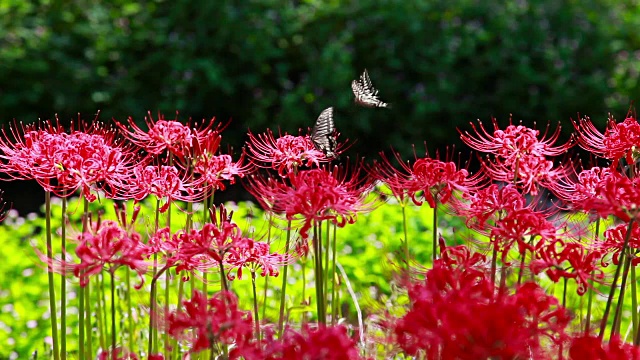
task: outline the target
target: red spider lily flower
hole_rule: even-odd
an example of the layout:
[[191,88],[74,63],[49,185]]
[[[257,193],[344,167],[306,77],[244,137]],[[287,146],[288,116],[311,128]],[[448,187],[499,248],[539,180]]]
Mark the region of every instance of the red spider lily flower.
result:
[[560,146],[553,146],[559,136],[561,127],[559,125],[553,134],[548,135],[550,125],[539,140],[540,131],[520,125],[515,126],[511,124],[503,130],[498,129],[497,119],[493,119],[494,132],[490,135],[479,121],[479,129],[471,122],[476,138],[467,132],[460,131],[462,141],[474,149],[491,155],[491,159],[483,162],[483,167],[493,180],[517,184],[526,193],[534,195],[538,194],[538,185],[546,188],[553,185],[557,180],[565,176],[570,170],[569,165],[562,165],[558,168],[553,169],[553,162],[545,158],[549,156],[556,156],[567,152],[573,145],[572,140]]
[[450,269],[440,258],[428,273],[425,281],[413,284],[409,289],[408,295],[411,301],[411,307],[406,315],[396,321],[394,328],[396,342],[408,356],[416,356],[420,351],[428,359],[449,359],[528,358],[533,357],[537,359],[553,353],[548,344],[541,341],[545,337],[550,339],[552,344],[557,344],[563,339],[564,331],[570,320],[568,311],[558,305],[557,299],[546,294],[537,285],[529,283],[519,287],[513,295],[504,295],[496,297],[494,287],[483,271],[461,266]]
[[196,181],[192,181],[185,175],[180,175],[177,168],[173,166],[138,165],[133,170],[133,176],[128,187],[128,193],[138,202],[150,195],[154,195],[159,199],[166,199],[165,203],[158,209],[161,213],[165,212],[174,200],[195,202],[203,200],[206,194],[205,192],[194,192],[201,185]]
[[158,120],[154,120],[150,111],[144,120],[149,130],[146,132],[139,127],[130,116],[128,119],[128,126],[119,122],[115,122],[125,136],[133,143],[153,155],[158,155],[168,152],[180,158],[187,154],[194,140],[210,136],[216,137],[225,126],[218,124],[214,129],[215,119],[214,117],[198,130],[197,126],[192,128],[191,124],[183,124],[176,120],[166,120],[162,114],[160,114]]
[[366,179],[359,179],[360,166],[356,166],[354,171],[350,173],[348,167],[340,168],[336,167],[331,171],[324,169],[314,169],[301,171],[295,174],[288,174],[288,183],[272,181],[267,184],[270,186],[261,186],[258,182],[259,191],[268,192],[259,196],[264,199],[278,199],[272,206],[275,212],[284,213],[287,220],[302,220],[303,224],[299,232],[304,240],[309,236],[308,232],[314,222],[326,220],[334,222],[337,226],[342,227],[349,223],[354,223],[359,212],[372,210],[376,205],[367,201],[367,195],[371,188],[371,183]]
[[600,217],[605,218],[610,215],[614,215],[624,222],[628,222],[632,219],[637,218],[640,210],[640,178],[635,178],[631,179],[617,172],[613,171],[602,177],[600,182],[595,185],[595,194],[588,198],[581,200],[577,199],[572,202],[577,208],[596,213]]
[[[229,249],[223,262],[231,267],[237,269],[237,277],[241,280],[243,267],[248,267],[253,274],[260,268],[260,276],[278,276],[280,267],[287,264],[290,260],[289,255],[274,253],[270,253],[270,247],[268,243],[258,242],[246,238],[236,242],[234,246]],[[229,280],[234,280],[235,277],[230,271],[227,276]]]
[[557,227],[551,222],[547,220],[543,214],[534,211],[528,208],[524,208],[511,211],[503,218],[490,227],[490,232],[491,240],[502,254],[502,261],[506,264],[508,264],[507,258],[509,251],[515,243],[518,245],[518,254],[523,254],[527,251],[533,252],[541,247],[547,242],[555,239],[558,232]]
[[619,336],[613,336],[608,343],[603,343],[601,339],[597,336],[587,335],[582,335],[572,339],[569,351],[569,360],[636,360],[640,359],[640,348],[629,343],[625,343]]
[[65,133],[61,127],[48,124],[42,130],[31,127],[25,127],[26,133],[21,136],[14,130],[15,144],[6,139],[0,143],[0,149],[5,154],[0,157],[7,161],[2,170],[9,173],[11,177],[18,179],[36,179],[45,190],[50,191],[61,197],[70,196],[77,190],[81,190],[84,197],[91,202],[98,198],[93,192],[105,192],[107,197],[119,199],[124,198],[121,190],[139,159],[131,147],[121,146],[113,129],[106,129],[96,122],[90,126],[81,122],[80,127],[86,131],[78,131],[71,128],[70,133]]
[[591,169],[583,170],[578,174],[574,172],[569,176],[559,179],[555,185],[548,187],[554,194],[567,203],[574,209],[579,210],[578,205],[585,200],[596,197],[596,189],[603,179],[611,174],[612,170],[608,168],[592,167]]
[[466,223],[469,228],[480,230],[484,229],[487,220],[492,219],[496,222],[503,218],[509,212],[523,209],[527,207],[525,198],[511,183],[504,186],[500,186],[496,184],[492,184],[489,186],[471,193],[462,194],[465,201],[459,201],[453,206],[454,210],[457,215],[467,219]]
[[561,279],[575,279],[577,285],[577,295],[584,295],[587,291],[590,285],[590,281],[599,281],[604,278],[604,274],[598,265],[602,258],[604,252],[597,249],[589,249],[580,243],[575,242],[565,243],[560,240],[555,240],[541,247],[536,253],[536,259],[530,263],[530,267],[534,274],[538,274],[544,271],[552,281],[557,282]]
[[380,180],[387,184],[395,197],[402,202],[406,193],[417,206],[421,205],[424,199],[432,208],[436,206],[436,201],[442,204],[447,204],[454,192],[469,193],[481,187],[486,182],[486,178],[480,173],[470,177],[466,169],[458,169],[454,162],[438,160],[438,154],[434,160],[427,155],[423,158],[417,158],[413,164],[403,161],[398,153],[394,152],[396,159],[401,169],[396,169],[388,158],[381,154],[383,160],[380,165],[375,164],[370,172],[375,179]]
[[[613,253],[612,262],[618,266],[623,246],[627,233],[628,224],[621,224],[609,229],[604,232],[604,241],[599,241],[594,244],[594,247],[598,250],[607,253]],[[628,246],[631,250],[632,253],[637,253],[640,248],[640,227],[637,222],[634,221],[628,242]],[[634,256],[631,263],[634,267],[640,264],[640,257]],[[609,265],[603,262],[603,265]]]
[[242,154],[237,162],[233,162],[231,155],[220,155],[216,156],[208,155],[203,155],[197,158],[195,163],[194,172],[199,178],[200,183],[205,184],[214,190],[218,189],[223,190],[226,188],[223,181],[229,181],[230,184],[234,184],[236,177],[244,177],[251,169],[251,164],[242,165],[244,154]]
[[247,148],[249,157],[256,166],[264,168],[276,169],[282,178],[288,173],[294,172],[301,167],[305,167],[320,166],[320,163],[329,161],[322,151],[317,150],[310,137],[306,136],[281,135],[275,140],[273,133],[270,129],[265,133],[255,135],[249,132],[249,141],[247,141]]
[[579,122],[573,121],[577,134],[577,140],[579,145],[586,150],[596,155],[613,161],[612,168],[617,167],[618,161],[623,158],[627,160],[627,163],[632,164],[637,157],[637,148],[640,144],[640,127],[634,115],[629,114],[625,120],[621,123],[617,123],[614,118],[610,115],[607,123],[607,128],[603,134],[597,130],[597,129],[588,117],[579,120]]
[[140,288],[143,284],[144,280],[143,276],[146,272],[149,265],[144,259],[147,250],[138,233],[125,230],[116,222],[108,220],[98,222],[92,230],[76,235],[75,240],[78,244],[75,250],[76,255],[81,262],[75,263],[66,260],[48,259],[46,255],[38,252],[40,259],[48,264],[49,268],[53,271],[64,275],[72,273],[80,279],[80,285],[84,287],[89,283],[89,277],[101,273],[104,269],[111,273],[121,266],[127,266],[138,274],[141,281],[135,288]]
[[[202,292],[195,291],[192,298],[183,302],[183,309],[172,311],[166,316],[166,330],[169,335],[180,340],[187,340],[190,344],[191,353],[227,345],[235,345],[240,347],[251,340],[253,332],[252,314],[238,309],[236,296],[230,292],[218,292],[208,299]],[[236,358],[230,352],[231,358]]]
[[283,339],[269,343],[266,352],[264,359],[271,360],[323,359],[326,360],[341,360],[362,359],[356,346],[355,341],[348,336],[347,330],[343,325],[333,326],[321,327],[312,330],[306,325],[301,332],[299,332],[289,329],[285,332]]

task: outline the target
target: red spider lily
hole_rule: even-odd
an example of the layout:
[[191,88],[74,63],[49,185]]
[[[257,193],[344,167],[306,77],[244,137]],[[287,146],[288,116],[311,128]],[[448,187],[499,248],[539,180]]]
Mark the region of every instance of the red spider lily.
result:
[[555,185],[549,187],[559,198],[570,204],[573,209],[580,210],[578,207],[582,202],[588,199],[596,197],[596,189],[603,179],[611,174],[612,170],[608,168],[592,167],[591,169],[582,171],[576,175],[574,170],[572,175],[558,180]]
[[218,189],[223,190],[226,188],[223,181],[229,181],[230,184],[234,184],[236,177],[244,177],[251,169],[251,164],[242,165],[244,154],[234,163],[230,155],[202,155],[197,158],[194,167],[194,172],[199,179],[200,183],[205,184],[214,190]]
[[569,351],[569,359],[574,360],[636,360],[640,359],[640,348],[631,344],[623,342],[618,335],[613,336],[608,343],[604,344],[598,336],[582,335],[572,339]]
[[561,279],[575,279],[577,286],[577,294],[584,295],[590,286],[590,281],[598,281],[604,278],[604,272],[597,266],[605,252],[595,249],[589,249],[580,243],[575,242],[565,243],[560,240],[555,240],[539,248],[535,255],[537,259],[533,260],[530,265],[531,270],[536,274],[544,271],[551,281],[557,282]]
[[369,171],[375,179],[382,181],[390,188],[393,194],[399,201],[403,202],[406,194],[410,197],[417,206],[422,204],[421,196],[432,208],[436,206],[436,201],[442,204],[448,203],[454,191],[465,193],[472,192],[482,186],[487,179],[480,174],[471,177],[465,169],[458,170],[456,164],[450,161],[439,161],[438,156],[434,159],[428,157],[428,153],[425,158],[417,158],[413,164],[403,161],[398,153],[394,152],[395,157],[401,168],[395,168],[389,159],[381,153],[382,163],[376,163]]
[[433,269],[428,272],[426,280],[411,286],[408,293],[411,300],[411,307],[408,313],[395,323],[394,331],[397,343],[407,355],[416,356],[421,351],[427,359],[464,359],[509,358],[544,358],[553,351],[547,345],[543,346],[542,338],[549,338],[552,343],[559,343],[563,338],[564,330],[570,320],[569,313],[559,305],[555,298],[547,295],[536,284],[528,283],[518,288],[513,295],[494,296],[494,287],[483,271],[462,266],[450,268],[440,259],[435,262]]
[[130,116],[128,122],[129,127],[116,121],[115,123],[129,140],[152,155],[159,155],[168,152],[180,158],[187,154],[194,140],[210,136],[216,137],[224,127],[219,123],[214,129],[215,118],[211,119],[206,126],[202,126],[199,130],[197,126],[192,128],[190,124],[183,124],[176,120],[165,120],[164,115],[160,114],[158,120],[154,120],[150,111],[144,120],[149,130],[146,132],[139,127]]
[[603,218],[613,215],[619,218],[624,222],[628,222],[632,219],[637,218],[639,209],[638,204],[640,204],[640,178],[635,178],[631,179],[614,171],[607,174],[601,174],[600,182],[595,185],[594,190],[595,194],[589,198],[583,199],[576,199],[572,202],[577,208],[596,213]]
[[343,326],[332,326],[322,327],[312,330],[306,325],[300,333],[289,328],[282,339],[269,343],[265,352],[263,359],[270,360],[286,360],[309,359],[338,360],[362,359],[354,341],[347,335],[347,329]]
[[597,129],[588,117],[581,119],[579,122],[573,121],[577,134],[577,141],[580,146],[594,154],[613,161],[612,168],[617,167],[618,161],[623,158],[630,164],[634,163],[634,159],[638,157],[635,153],[640,143],[640,127],[634,115],[629,114],[625,120],[621,123],[617,123],[614,118],[610,115],[607,124],[607,128],[604,134],[598,131]]
[[526,206],[526,201],[523,195],[511,183],[501,187],[495,183],[489,186],[471,193],[464,193],[463,198],[467,201],[459,201],[453,206],[454,210],[457,215],[467,219],[466,223],[468,227],[478,230],[484,230],[487,220],[492,219],[496,222],[503,218],[509,212],[524,209]]
[[547,242],[555,239],[558,231],[557,227],[551,222],[547,220],[543,214],[534,211],[528,208],[523,208],[511,211],[503,218],[496,222],[490,229],[491,240],[502,254],[502,261],[506,264],[508,263],[507,259],[508,253],[514,244],[518,244],[518,254],[524,254],[527,250],[532,252],[541,247]]
[[[600,241],[594,244],[596,250],[606,253],[613,253],[612,262],[618,266],[623,246],[627,233],[628,224],[621,224],[609,229],[604,232],[605,241]],[[640,227],[637,222],[633,222],[630,237],[628,241],[628,246],[632,253],[637,253],[640,249]],[[632,256],[631,265],[637,266],[640,262],[640,258],[636,256]],[[608,264],[604,263],[605,267]]]
[[317,150],[310,137],[306,136],[280,135],[276,140],[272,131],[268,129],[266,133],[255,135],[249,132],[249,141],[247,141],[247,146],[248,154],[254,164],[259,167],[273,169],[277,170],[279,175],[283,177],[288,173],[294,172],[301,167],[312,167],[312,165],[319,167],[320,163],[329,161],[322,151]]
[[[193,353],[226,345],[235,345],[241,347],[252,339],[253,327],[251,314],[238,309],[236,296],[230,292],[218,292],[208,299],[200,291],[195,291],[192,298],[183,302],[183,308],[170,312],[166,317],[166,330],[170,336],[182,340],[189,341],[191,352]],[[228,355],[232,358],[236,358],[232,352]]]
[[23,127],[27,132],[21,136],[14,130],[15,144],[5,139],[0,145],[0,149],[5,153],[1,157],[7,161],[2,170],[17,179],[36,179],[45,190],[50,191],[59,196],[69,196],[79,189],[89,202],[97,199],[93,191],[104,191],[109,198],[123,199],[121,188],[128,180],[133,168],[139,159],[131,147],[120,145],[113,130],[105,128],[95,121],[91,126],[81,123],[80,127],[86,131],[76,131],[72,127],[67,135],[60,126],[53,126],[46,122],[43,130],[32,127]]
[[324,169],[305,170],[294,174],[290,174],[286,180],[268,180],[264,182],[258,181],[250,183],[253,188],[249,192],[259,193],[257,197],[263,202],[274,201],[270,206],[275,213],[284,213],[288,220],[304,220],[300,232],[303,239],[307,239],[309,230],[315,221],[329,220],[342,227],[349,223],[354,223],[358,212],[374,209],[374,204],[367,202],[368,192],[371,188],[371,183],[367,180],[359,179],[360,166],[356,166],[355,170],[349,175],[349,169],[336,167],[331,171]]
[[75,263],[65,260],[50,260],[45,255],[38,252],[40,259],[48,264],[49,268],[58,273],[67,274],[72,273],[80,279],[80,285],[84,287],[89,283],[89,277],[101,273],[104,269],[111,273],[121,266],[127,266],[136,272],[139,276],[141,281],[135,288],[140,288],[144,281],[143,275],[145,274],[149,264],[143,260],[148,251],[139,234],[135,232],[125,230],[116,222],[109,220],[98,222],[93,229],[82,234],[78,234],[75,239],[78,244],[75,250],[76,255],[81,262]]
[[[229,266],[237,269],[237,277],[241,280],[243,267],[248,267],[253,274],[260,268],[260,276],[279,276],[279,267],[289,263],[290,259],[289,255],[274,253],[270,253],[270,247],[268,243],[258,242],[245,238],[240,241],[235,243],[235,246],[231,247],[227,253],[223,263]],[[235,277],[230,271],[227,275],[229,280],[234,280]]]
[[511,124],[503,130],[498,129],[497,119],[493,119],[494,130],[493,135],[489,134],[480,121],[478,130],[472,122],[475,138],[467,132],[460,132],[462,141],[475,150],[491,154],[493,159],[483,162],[483,167],[494,181],[500,181],[517,184],[525,193],[538,194],[538,185],[546,188],[551,186],[559,179],[565,176],[570,170],[570,166],[564,164],[557,168],[553,169],[553,162],[545,157],[550,156],[556,156],[567,152],[573,145],[572,140],[560,146],[554,146],[560,132],[560,126],[557,127],[555,132],[548,137],[549,125],[541,139],[537,139],[541,132],[521,125],[516,126]]
[[177,168],[173,166],[157,166],[151,165],[147,166],[139,165],[133,169],[133,176],[128,187],[128,193],[138,202],[150,195],[154,195],[159,199],[164,199],[167,201],[158,209],[161,213],[165,212],[168,208],[170,204],[176,200],[193,202],[202,201],[206,194],[205,192],[195,192],[200,185],[198,181],[190,181],[186,175],[180,175]]

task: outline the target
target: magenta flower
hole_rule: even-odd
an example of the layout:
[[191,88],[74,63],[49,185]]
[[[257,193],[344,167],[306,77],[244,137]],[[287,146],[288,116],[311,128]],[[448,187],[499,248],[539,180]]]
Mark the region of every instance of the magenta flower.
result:
[[476,134],[475,138],[467,132],[461,133],[461,140],[475,150],[490,154],[490,158],[483,162],[483,167],[493,180],[516,184],[520,188],[526,193],[533,195],[538,194],[538,185],[547,188],[565,176],[570,170],[570,165],[563,165],[557,168],[553,168],[553,162],[547,159],[548,156],[555,156],[566,153],[574,144],[570,141],[562,145],[554,146],[560,132],[560,126],[557,127],[555,132],[549,136],[548,129],[539,140],[540,131],[521,126],[510,125],[504,130],[499,130],[497,120],[493,119],[494,132],[490,135],[480,121],[478,130],[472,122],[473,129]]
[[[271,253],[269,244],[264,242],[258,242],[246,238],[236,242],[234,246],[229,249],[223,262],[232,268],[237,269],[237,276],[240,280],[242,276],[242,268],[247,267],[252,273],[256,273],[260,268],[260,276],[278,276],[280,267],[287,264],[290,260],[289,256],[285,254]],[[230,271],[227,275],[229,280],[234,280],[235,277]]]
[[339,325],[331,327],[322,327],[315,329],[310,329],[307,325],[300,332],[289,329],[285,332],[283,338],[268,344],[263,358],[269,360],[317,359],[336,360],[353,360],[362,359],[357,348],[354,340],[348,336],[347,329],[343,326]]
[[247,146],[248,154],[252,162],[257,166],[264,168],[276,169],[282,178],[287,174],[296,171],[302,167],[312,167],[314,164],[317,168],[321,163],[329,161],[322,151],[317,150],[309,136],[295,136],[286,134],[282,135],[275,139],[272,131],[268,129],[266,133],[255,135],[249,132],[249,141],[247,141]]
[[147,133],[138,126],[130,116],[128,119],[128,127],[116,121],[116,125],[131,142],[153,155],[158,155],[168,152],[180,158],[184,157],[189,151],[195,139],[201,139],[207,136],[217,136],[222,129],[222,125],[218,124],[214,129],[215,118],[211,119],[207,124],[199,129],[191,127],[191,124],[183,124],[176,120],[165,120],[164,115],[160,114],[158,120],[154,120],[150,112],[144,119],[148,129]]
[[620,159],[626,159],[628,164],[632,164],[638,155],[634,153],[640,145],[640,126],[634,116],[630,115],[621,123],[617,123],[614,118],[610,116],[607,123],[607,128],[604,134],[598,131],[589,118],[583,118],[579,122],[573,121],[577,134],[578,145],[596,155],[613,161],[612,168],[616,167]]

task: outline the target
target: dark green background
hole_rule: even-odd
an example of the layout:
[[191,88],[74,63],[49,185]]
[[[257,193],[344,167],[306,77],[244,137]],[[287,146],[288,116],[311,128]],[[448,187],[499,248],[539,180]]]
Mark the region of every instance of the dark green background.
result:
[[[571,118],[586,114],[603,125],[609,111],[621,120],[638,95],[640,62],[638,1],[589,0],[583,1],[476,1],[464,0],[442,1],[372,0],[350,1],[59,1],[1,0],[0,5],[0,122],[30,122],[58,115],[65,122],[79,115],[90,121],[99,109],[102,121],[134,119],[141,121],[148,110],[172,118],[180,111],[179,119],[233,119],[223,138],[223,146],[233,146],[236,151],[244,144],[247,128],[260,133],[268,127],[290,132],[311,126],[322,109],[334,105],[336,124],[344,139],[358,140],[348,153],[372,158],[392,146],[408,156],[414,143],[422,150],[424,140],[431,152],[459,142],[456,127],[468,129],[468,121],[497,117],[502,125],[508,122],[509,114],[531,126],[535,120],[541,128],[549,121],[563,123],[568,134]],[[393,104],[391,111],[353,107],[350,83],[366,67],[383,100]]]

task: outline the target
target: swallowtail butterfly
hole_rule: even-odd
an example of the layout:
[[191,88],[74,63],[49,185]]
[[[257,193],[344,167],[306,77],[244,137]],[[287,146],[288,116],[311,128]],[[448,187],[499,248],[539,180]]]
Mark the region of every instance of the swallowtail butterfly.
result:
[[390,104],[385,103],[378,98],[378,90],[374,88],[368,74],[367,70],[365,69],[359,80],[352,80],[352,90],[355,97],[355,103],[365,107],[383,107],[390,108]]
[[327,158],[334,158],[338,156],[335,152],[337,143],[335,131],[335,127],[333,117],[333,108],[329,107],[321,112],[315,124],[311,134],[311,139],[317,149],[323,152]]

